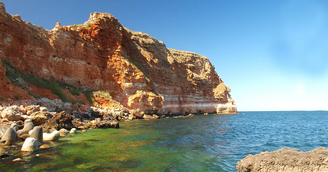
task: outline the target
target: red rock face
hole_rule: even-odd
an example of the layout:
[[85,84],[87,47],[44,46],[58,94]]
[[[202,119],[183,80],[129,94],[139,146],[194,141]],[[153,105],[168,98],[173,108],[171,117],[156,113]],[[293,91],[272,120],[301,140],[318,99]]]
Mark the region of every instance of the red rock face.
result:
[[[235,105],[229,94],[230,89],[224,85],[222,81],[207,58],[193,53],[167,49],[164,43],[144,33],[131,31],[125,28],[111,14],[98,13],[90,14],[89,20],[82,25],[62,26],[58,23],[54,29],[50,31],[23,21],[18,15],[12,16],[5,12],[4,6],[0,2],[0,57],[25,74],[31,76],[37,76],[49,80],[53,77],[56,81],[92,91],[97,91],[101,90],[109,93],[112,99],[108,101],[99,96],[93,98],[99,105],[107,107],[112,102],[118,103],[129,109],[139,109],[146,112],[180,113],[191,112],[217,112],[218,105],[225,104]],[[27,87],[21,87],[17,89],[25,93],[23,98],[32,99],[26,92],[35,92],[40,93],[39,89],[47,90],[47,88],[39,88],[28,82]],[[0,77],[8,80],[4,74],[6,69],[0,63]],[[68,97],[73,98],[66,90],[61,88]],[[52,98],[57,95],[50,95],[48,90],[48,95],[41,96]],[[235,109],[226,113],[237,113]],[[0,91],[5,88],[1,86]],[[15,84],[9,84],[17,87]]]

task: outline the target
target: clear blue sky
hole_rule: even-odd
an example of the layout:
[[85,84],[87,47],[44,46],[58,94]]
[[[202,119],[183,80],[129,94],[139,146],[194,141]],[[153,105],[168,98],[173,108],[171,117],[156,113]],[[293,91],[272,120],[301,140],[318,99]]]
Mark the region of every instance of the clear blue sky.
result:
[[106,12],[112,14],[126,27],[132,30],[145,32],[164,42],[168,48],[191,51],[208,57],[215,67],[218,74],[232,90],[231,95],[235,100],[240,111],[247,110],[328,110],[328,0],[274,0],[270,1],[258,0],[207,0],[203,1],[149,0],[109,0],[99,1],[71,0],[67,1],[61,0],[56,1],[34,0],[30,1],[16,0],[2,0],[6,7],[7,12],[13,15],[18,13],[23,20],[42,26],[47,29],[52,29],[57,21],[63,25],[78,24],[84,23],[88,19],[91,12]]

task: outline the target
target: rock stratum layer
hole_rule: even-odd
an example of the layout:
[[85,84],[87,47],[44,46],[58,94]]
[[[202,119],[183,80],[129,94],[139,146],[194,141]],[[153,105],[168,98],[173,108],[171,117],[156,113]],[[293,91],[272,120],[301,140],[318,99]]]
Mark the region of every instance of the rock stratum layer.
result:
[[121,25],[118,20],[108,13],[91,13],[88,21],[80,25],[62,26],[58,23],[51,31],[24,21],[17,15],[12,16],[5,11],[4,3],[0,3],[0,56],[2,63],[0,61],[0,101],[17,100],[34,100],[39,97],[46,97],[51,99],[60,98],[66,101],[81,101],[96,104],[101,107],[109,107],[113,105],[122,106],[128,109],[142,111],[147,114],[162,113],[182,113],[213,112],[223,114],[232,114],[237,113],[235,102],[230,96],[230,88],[226,86],[215,71],[214,67],[206,57],[190,52],[167,49],[165,44],[145,33],[131,31]]
[[259,154],[255,155],[249,155],[242,160],[237,163],[237,168],[239,172],[257,172],[266,171],[289,172],[301,172],[305,171],[318,172],[328,172],[328,150],[325,148],[317,148],[311,151],[305,152],[300,151],[300,153],[297,149],[283,148],[279,149],[279,150],[271,152],[263,152]]

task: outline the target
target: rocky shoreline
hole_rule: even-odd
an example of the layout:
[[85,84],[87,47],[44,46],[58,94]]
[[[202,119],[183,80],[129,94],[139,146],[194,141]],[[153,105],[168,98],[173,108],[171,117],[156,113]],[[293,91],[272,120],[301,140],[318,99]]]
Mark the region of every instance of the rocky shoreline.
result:
[[306,152],[298,151],[297,149],[283,148],[276,151],[270,152],[263,152],[259,154],[255,155],[249,155],[240,161],[236,165],[238,172],[246,172],[269,171],[292,172],[306,171],[321,172],[328,171],[328,164],[327,160],[328,154],[328,149],[320,147],[315,149],[311,151]]
[[119,124],[118,119],[124,119],[121,117],[119,118],[120,114],[116,114],[112,111],[95,107],[91,107],[87,105],[72,104],[63,102],[59,99],[52,100],[45,98],[41,98],[35,102],[27,101],[15,102],[14,104],[22,103],[19,105],[10,105],[7,103],[3,103],[0,107],[0,158],[12,157],[14,156],[5,151],[14,148],[21,147],[21,151],[32,152],[42,148],[44,142],[51,141],[57,141],[60,137],[64,137],[70,134],[75,134],[77,130],[84,132],[88,129],[101,128],[119,128]]
[[[141,119],[148,120],[173,117],[174,118],[179,118],[192,117],[199,114],[185,113],[165,114],[146,114],[137,110],[130,110],[122,107],[115,109],[107,109],[85,105],[77,104],[65,103],[58,99],[51,100],[47,98],[41,98],[34,102],[28,101],[23,101],[10,103],[3,103],[0,107],[0,158],[14,157],[14,155],[8,153],[7,150],[20,148],[23,151],[31,152],[45,148],[49,148],[49,144],[43,144],[52,141],[56,141],[63,137],[74,134],[78,131],[81,132],[85,132],[89,129],[106,128],[119,128],[119,121],[127,121],[135,119]],[[200,113],[203,115],[209,115],[209,113]]]

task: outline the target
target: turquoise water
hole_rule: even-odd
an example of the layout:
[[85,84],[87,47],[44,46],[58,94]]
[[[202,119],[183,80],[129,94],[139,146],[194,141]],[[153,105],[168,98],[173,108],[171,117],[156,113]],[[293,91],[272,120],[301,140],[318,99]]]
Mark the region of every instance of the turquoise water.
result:
[[172,118],[156,120],[138,120],[120,123],[120,129],[105,129],[89,130],[85,133],[79,133],[73,136],[62,138],[59,142],[49,143],[52,147],[29,154],[13,151],[16,155],[25,161],[12,163],[10,159],[0,160],[0,171],[125,171],[236,171],[236,163],[249,154],[257,154],[263,151],[272,151],[284,147],[296,148],[303,151],[307,151],[317,147],[328,147],[328,112],[324,111],[315,112],[241,112],[237,115],[223,115],[195,116],[191,118]]

